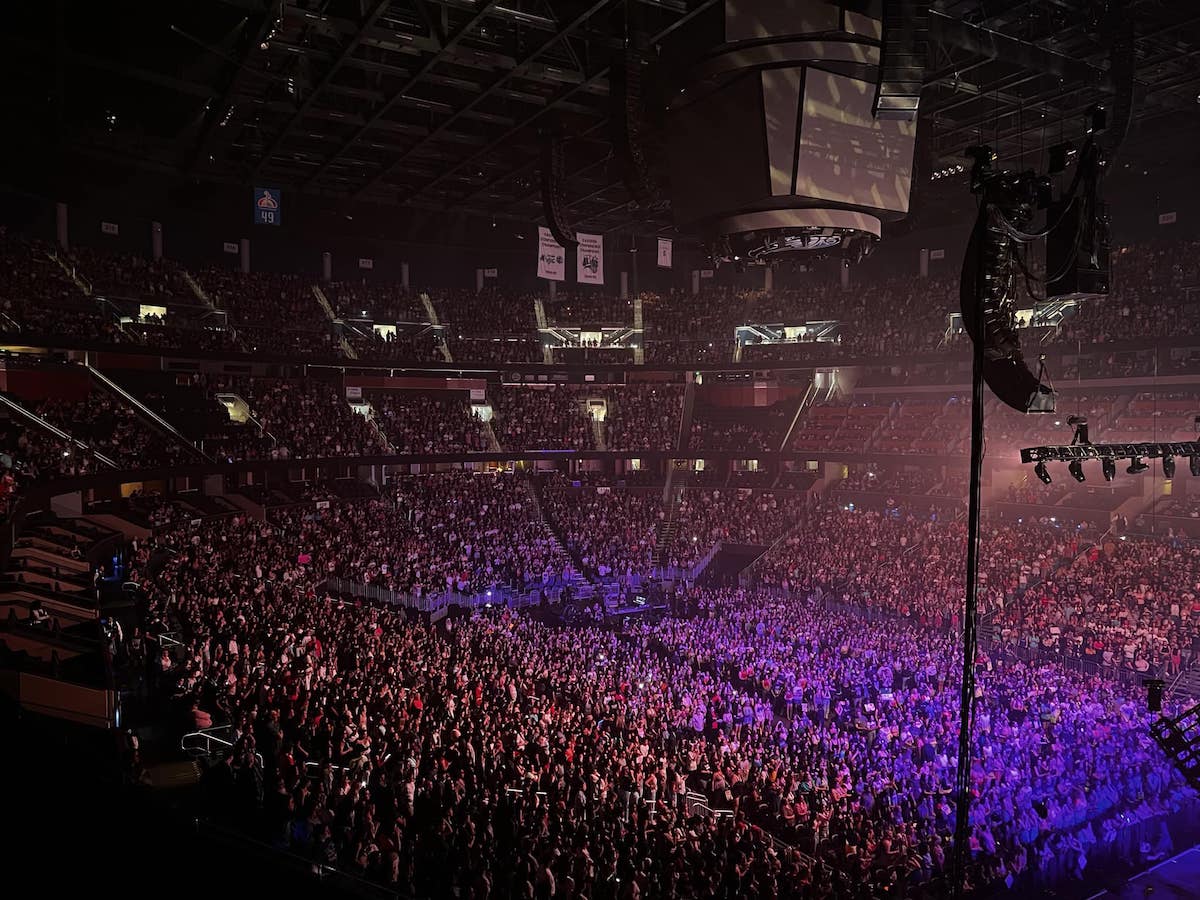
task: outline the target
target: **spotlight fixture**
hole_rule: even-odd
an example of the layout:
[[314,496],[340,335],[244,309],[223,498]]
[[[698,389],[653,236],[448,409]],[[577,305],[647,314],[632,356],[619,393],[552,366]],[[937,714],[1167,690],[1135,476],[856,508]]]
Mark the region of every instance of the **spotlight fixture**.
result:
[[1083,471],[1082,462],[1079,460],[1074,460],[1069,464],[1068,469],[1070,474],[1076,481],[1081,483],[1085,481],[1085,475]]
[[1172,479],[1174,476],[1176,468],[1176,462],[1173,456],[1164,456],[1162,462],[1163,475],[1165,479]]
[[1039,462],[1035,467],[1035,475],[1045,484],[1051,484],[1052,479],[1046,467],[1044,462]]
[[1140,457],[1134,457],[1130,463],[1126,470],[1128,474],[1139,474],[1146,471],[1149,467],[1146,463],[1142,461]]
[[1104,458],[1102,461],[1102,470],[1105,481],[1110,482],[1115,478],[1117,468],[1115,459],[1109,458]]

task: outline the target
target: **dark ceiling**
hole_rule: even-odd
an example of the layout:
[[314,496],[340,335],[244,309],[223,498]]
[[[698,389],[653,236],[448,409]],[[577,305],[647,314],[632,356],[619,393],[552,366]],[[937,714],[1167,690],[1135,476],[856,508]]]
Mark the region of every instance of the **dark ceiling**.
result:
[[[670,228],[669,208],[638,208],[622,186],[609,142],[608,71],[629,38],[659,65],[649,71],[662,82],[681,70],[666,61],[688,58],[687,33],[720,24],[720,0],[223,0],[89,4],[45,0],[8,7],[0,43],[10,141],[39,154],[43,148],[141,169],[191,181],[273,185],[334,200],[407,207],[425,216],[442,212],[529,222],[540,218],[539,129],[552,127],[567,135],[568,201],[575,224],[599,230],[657,231]],[[1085,108],[1112,95],[1112,77],[1101,25],[1104,4],[1095,0],[940,0],[933,5],[926,85],[921,104],[922,157],[918,170],[918,210],[936,208],[940,197],[965,192],[928,173],[960,158],[964,148],[981,140],[994,144],[1006,161],[1033,164],[1043,147],[1079,133]],[[1165,139],[1195,156],[1200,87],[1200,15],[1185,2],[1125,0],[1136,25],[1136,118],[1124,153],[1134,166],[1162,155]]]

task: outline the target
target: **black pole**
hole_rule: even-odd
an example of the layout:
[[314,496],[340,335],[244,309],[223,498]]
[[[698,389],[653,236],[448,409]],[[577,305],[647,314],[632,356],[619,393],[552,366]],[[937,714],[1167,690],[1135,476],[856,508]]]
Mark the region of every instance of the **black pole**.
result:
[[[960,725],[956,780],[956,819],[952,857],[953,897],[963,896],[966,873],[971,781],[971,743],[975,694],[975,665],[977,650],[977,618],[978,556],[981,522],[981,481],[984,444],[984,342],[982,338],[973,340],[972,405],[965,606],[963,621],[963,655],[960,706]],[[976,247],[975,301],[978,305],[977,321],[983,322],[984,274],[988,256],[982,247]],[[986,233],[987,203],[983,200],[984,207],[980,212],[980,221],[975,234]]]

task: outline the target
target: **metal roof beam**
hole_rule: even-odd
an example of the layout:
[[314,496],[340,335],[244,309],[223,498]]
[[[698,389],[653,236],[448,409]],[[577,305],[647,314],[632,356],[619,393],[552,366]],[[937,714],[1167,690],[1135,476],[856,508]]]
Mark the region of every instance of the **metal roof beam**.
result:
[[[439,125],[425,140],[432,140],[444,129],[451,125],[458,117],[473,109],[484,100],[503,89],[509,80],[523,73],[543,53],[568,36],[576,29],[609,4],[613,0],[596,0],[587,7],[526,56],[515,68],[504,74],[486,89],[471,100],[466,106]],[[357,197],[391,174],[424,142],[420,141],[390,164],[367,181],[361,188],[352,195],[352,199]],[[485,8],[491,8],[494,4],[489,2]]]
[[[546,107],[510,129],[478,152],[455,163],[440,176],[422,187],[421,189],[405,198],[406,201],[435,186],[442,180],[508,141],[516,134],[535,124],[545,113],[571,98],[577,93],[588,89],[589,85],[606,76],[610,67],[606,65],[580,83],[569,87],[548,103]],[[722,0],[704,0],[698,6],[650,38],[648,44],[653,45],[663,40],[673,32],[718,3]]]
[[373,127],[378,123],[392,106],[403,99],[407,93],[432,71],[447,50],[452,48],[476,27],[496,4],[499,0],[489,0],[478,9],[470,20],[456,30],[454,34],[442,42],[441,46],[412,77],[381,106],[375,112],[353,136],[348,140],[311,176],[310,180],[320,177],[332,161],[352,147]]
[[351,57],[365,36],[368,29],[372,27],[388,6],[391,0],[376,0],[375,5],[333,62],[326,69],[319,83],[313,88],[295,113],[277,133],[254,168],[253,175],[258,175],[264,164],[271,158],[287,136],[309,110],[316,99],[331,81],[347,59]]

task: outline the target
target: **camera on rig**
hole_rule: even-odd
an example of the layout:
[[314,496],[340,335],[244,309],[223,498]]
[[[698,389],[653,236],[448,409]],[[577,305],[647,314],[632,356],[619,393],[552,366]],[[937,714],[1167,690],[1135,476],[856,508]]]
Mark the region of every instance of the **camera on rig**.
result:
[[995,204],[1009,217],[1030,220],[1035,211],[1049,209],[1053,202],[1051,179],[1047,176],[1040,176],[1031,170],[1018,173],[994,168],[996,154],[987,145],[968,148],[964,155],[972,161],[970,184],[972,193],[985,194],[988,202]]

